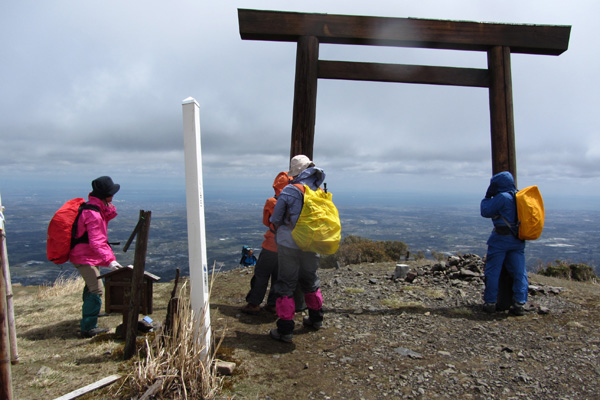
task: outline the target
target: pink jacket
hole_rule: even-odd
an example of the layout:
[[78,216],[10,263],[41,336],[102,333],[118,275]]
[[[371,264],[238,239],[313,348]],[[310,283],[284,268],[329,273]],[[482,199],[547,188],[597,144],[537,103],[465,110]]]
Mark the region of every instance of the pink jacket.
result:
[[107,267],[110,263],[116,259],[112,250],[108,243],[107,232],[107,228],[108,222],[117,216],[116,208],[113,204],[105,205],[102,200],[92,196],[88,196],[88,203],[100,207],[100,213],[93,210],[83,210],[78,222],[75,237],[81,237],[87,230],[89,239],[89,243],[81,243],[76,245],[70,252],[69,259],[72,263]]

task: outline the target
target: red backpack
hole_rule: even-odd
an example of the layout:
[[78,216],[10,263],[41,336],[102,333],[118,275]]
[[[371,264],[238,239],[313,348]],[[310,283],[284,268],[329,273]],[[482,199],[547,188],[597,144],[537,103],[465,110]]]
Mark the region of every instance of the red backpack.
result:
[[87,232],[80,238],[74,239],[73,235],[76,228],[76,222],[84,209],[91,209],[99,212],[99,208],[93,205],[87,204],[83,198],[75,198],[66,202],[53,216],[49,224],[47,234],[47,259],[57,264],[61,264],[68,261],[70,251],[76,244],[88,242]]

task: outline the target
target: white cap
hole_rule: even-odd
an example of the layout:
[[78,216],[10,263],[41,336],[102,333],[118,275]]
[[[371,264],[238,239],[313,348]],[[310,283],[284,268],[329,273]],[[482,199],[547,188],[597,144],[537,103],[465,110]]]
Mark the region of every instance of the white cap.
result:
[[297,155],[292,158],[290,162],[290,169],[287,176],[295,177],[303,171],[312,165],[314,165],[308,157],[304,155]]

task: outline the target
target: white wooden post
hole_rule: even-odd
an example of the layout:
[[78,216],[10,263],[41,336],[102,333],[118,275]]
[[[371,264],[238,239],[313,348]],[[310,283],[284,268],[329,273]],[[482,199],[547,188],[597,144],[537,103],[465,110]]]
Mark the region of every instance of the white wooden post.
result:
[[[211,334],[208,279],[205,228],[205,221],[203,189],[201,141],[199,110],[199,105],[194,98],[190,97],[183,101],[184,158],[185,162],[188,245],[190,280],[191,288],[191,308],[196,318],[195,325],[197,338],[202,341],[203,356],[208,355],[211,348]],[[202,329],[198,331],[201,321]]]

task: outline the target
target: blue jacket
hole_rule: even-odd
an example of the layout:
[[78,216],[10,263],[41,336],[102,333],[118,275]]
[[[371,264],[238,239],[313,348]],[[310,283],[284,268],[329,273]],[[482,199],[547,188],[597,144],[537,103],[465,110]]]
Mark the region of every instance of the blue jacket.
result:
[[301,212],[303,204],[303,194],[298,188],[292,185],[298,183],[307,186],[313,190],[317,190],[325,179],[325,174],[322,169],[315,167],[309,167],[303,171],[296,177],[281,192],[278,198],[270,220],[277,228],[276,238],[277,244],[294,249],[299,249],[292,237],[291,233],[295,226]]
[[[517,221],[517,212],[514,197],[516,189],[512,173],[505,171],[497,174],[492,177],[484,199],[481,202],[480,208],[481,216],[487,218],[491,218],[495,228],[506,229],[507,225],[504,219],[512,225]],[[512,234],[504,235],[500,235],[494,229],[488,240],[487,244],[499,247],[504,247],[517,248],[525,246],[525,242],[517,238]],[[517,228],[513,225],[513,231]]]

